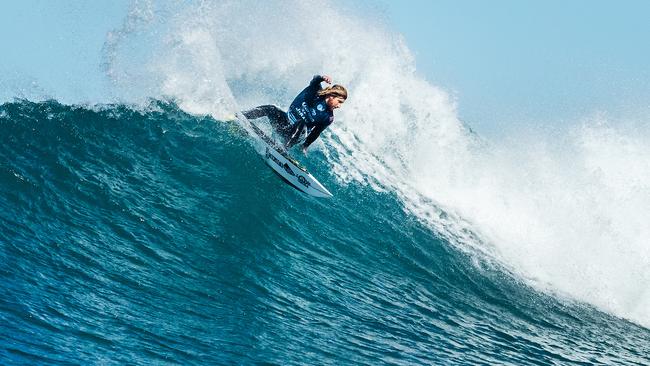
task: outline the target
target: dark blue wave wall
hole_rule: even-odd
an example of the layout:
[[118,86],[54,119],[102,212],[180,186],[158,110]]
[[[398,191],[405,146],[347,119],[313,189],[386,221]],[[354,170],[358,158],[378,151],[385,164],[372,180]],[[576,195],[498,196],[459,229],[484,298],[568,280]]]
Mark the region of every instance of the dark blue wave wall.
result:
[[537,293],[498,269],[478,265],[406,213],[395,196],[356,185],[339,185],[330,174],[323,155],[312,153],[308,161],[314,172],[336,194],[332,200],[312,199],[283,184],[263,163],[238,125],[188,115],[169,102],[154,102],[144,111],[120,105],[89,107],[61,105],[55,101],[37,103],[18,101],[0,106],[0,364],[258,364],[650,364],[650,331],[590,308]]

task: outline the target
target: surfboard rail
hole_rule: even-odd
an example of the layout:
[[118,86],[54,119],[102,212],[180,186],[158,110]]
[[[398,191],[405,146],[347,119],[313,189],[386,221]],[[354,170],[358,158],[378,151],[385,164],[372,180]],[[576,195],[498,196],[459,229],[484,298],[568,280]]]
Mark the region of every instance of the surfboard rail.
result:
[[258,126],[249,120],[242,114],[238,112],[235,116],[243,123],[247,125],[257,136],[264,146],[264,150],[262,154],[263,158],[268,166],[284,181],[301,192],[317,197],[333,197],[332,193],[330,192],[298,162],[290,156],[284,148],[261,130]]

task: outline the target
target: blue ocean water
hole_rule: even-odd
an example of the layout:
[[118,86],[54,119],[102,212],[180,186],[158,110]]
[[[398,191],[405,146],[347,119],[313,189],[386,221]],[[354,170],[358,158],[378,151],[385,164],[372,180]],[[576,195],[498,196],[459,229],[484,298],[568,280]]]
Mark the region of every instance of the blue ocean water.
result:
[[343,184],[334,177],[320,151],[309,155],[309,168],[335,195],[329,200],[311,198],[287,186],[266,167],[245,132],[236,124],[186,114],[173,103],[153,101],[147,109],[118,105],[83,106],[46,102],[14,101],[0,106],[0,363],[52,365],[84,364],[181,365],[232,364],[376,364],[650,365],[650,330],[583,304],[540,293],[499,268],[481,265],[405,210],[393,192],[380,192],[360,184]]

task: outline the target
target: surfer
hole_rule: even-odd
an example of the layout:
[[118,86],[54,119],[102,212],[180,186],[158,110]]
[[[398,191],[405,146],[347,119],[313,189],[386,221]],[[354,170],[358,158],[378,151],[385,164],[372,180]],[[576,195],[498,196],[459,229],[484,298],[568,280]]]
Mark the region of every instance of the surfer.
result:
[[333,121],[333,111],[341,106],[347,98],[347,91],[342,85],[333,85],[322,89],[321,82],[332,84],[332,78],[326,75],[315,75],[308,86],[300,93],[296,97],[286,113],[276,106],[272,105],[263,105],[241,113],[247,118],[252,119],[267,117],[276,131],[282,136],[286,148],[288,149],[297,144],[306,129],[307,136],[302,144],[302,152],[306,155],[306,150]]

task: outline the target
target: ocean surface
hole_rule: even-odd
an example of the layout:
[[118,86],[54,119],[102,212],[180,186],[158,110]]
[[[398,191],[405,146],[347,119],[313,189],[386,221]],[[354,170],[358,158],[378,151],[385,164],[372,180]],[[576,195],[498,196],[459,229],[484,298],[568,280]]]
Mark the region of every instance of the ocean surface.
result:
[[556,291],[544,291],[516,270],[487,259],[487,255],[464,249],[450,234],[417,215],[397,192],[343,179],[332,172],[337,159],[327,148],[315,149],[303,161],[334,195],[333,199],[314,199],[284,184],[265,164],[240,125],[182,111],[174,102],[153,100],[145,108],[118,104],[68,105],[53,100],[38,102],[18,100],[0,105],[0,364],[60,365],[115,364],[146,365],[272,364],[395,365],[650,365],[650,331],[638,320]]
[[[9,69],[0,59],[0,365],[650,365],[650,122],[643,96],[625,100],[631,80],[620,79],[621,102],[631,104],[628,118],[576,104],[585,113],[570,120],[502,122],[491,134],[472,128],[499,119],[499,107],[467,105],[466,90],[450,91],[434,82],[450,78],[442,66],[424,77],[405,38],[392,28],[379,3],[308,0],[208,0],[168,1],[138,0],[113,4],[100,21],[89,14],[105,13],[96,3],[33,2],[22,10],[27,19],[43,19],[39,27],[7,12],[19,30],[7,32]],[[334,196],[330,199],[312,198],[283,183],[263,161],[256,142],[239,123],[229,121],[234,112],[269,103],[285,109],[315,74],[325,74],[349,90],[349,98],[306,156],[292,152]],[[484,121],[465,121],[462,110],[494,110]],[[570,88],[558,84],[567,101],[585,99]],[[586,76],[600,71],[597,62],[580,66]],[[530,98],[528,102],[542,112],[549,101]],[[432,40],[427,52],[448,57]],[[466,29],[465,19],[447,31]],[[547,120],[559,114],[549,109]]]

